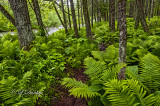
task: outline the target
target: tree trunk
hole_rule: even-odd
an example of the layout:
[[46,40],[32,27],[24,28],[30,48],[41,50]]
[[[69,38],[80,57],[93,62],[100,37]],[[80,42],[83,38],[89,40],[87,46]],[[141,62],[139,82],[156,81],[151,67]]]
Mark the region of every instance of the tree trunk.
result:
[[32,0],[34,12],[35,12],[37,21],[39,26],[44,29],[44,25],[42,19],[40,10],[38,0]]
[[75,12],[73,0],[70,0],[71,10],[73,23],[75,34],[77,38],[79,37],[77,25],[77,22]]
[[146,0],[145,11],[145,18],[147,16],[148,12],[148,6],[149,0]]
[[84,26],[83,17],[83,9],[82,0],[81,1],[81,18],[82,26]]
[[93,0],[91,0],[91,25],[93,28]]
[[[119,37],[119,63],[126,63],[126,53],[127,37],[127,33],[126,18],[126,0],[119,0],[118,3],[118,16],[119,30],[119,34],[120,32]],[[118,79],[122,80],[125,79],[125,71],[126,67],[123,67],[120,71],[118,75]]]
[[68,14],[69,26],[71,29],[71,24],[70,13],[69,15],[70,11],[69,6],[69,1],[67,0],[67,4]]
[[63,0],[61,0],[61,4],[63,16],[64,25],[65,31],[65,33],[68,33],[67,24],[65,12],[64,7]]
[[136,10],[135,8],[136,13],[135,20],[135,27],[133,28],[138,29],[140,20],[140,15],[138,11],[138,8],[137,1],[135,0],[135,6]]
[[77,0],[77,4],[78,14],[78,19],[79,31],[80,29],[80,18],[79,5],[79,0]]
[[33,34],[32,32],[30,19],[27,5],[27,1],[25,0],[9,0],[9,2],[13,11],[15,19],[15,23],[18,33],[19,40],[21,49],[23,48],[25,50],[29,50],[33,40]]
[[57,7],[56,9],[55,3],[53,6],[59,19],[63,27],[65,27],[65,26],[59,13],[58,12]]
[[134,2],[132,1],[130,1],[130,6],[129,13],[129,17],[133,17],[134,9]]
[[137,0],[138,12],[139,17],[140,16],[141,25],[142,25],[144,31],[149,33],[149,28],[145,19],[145,16],[143,8],[143,4],[142,0]]
[[114,33],[115,29],[115,0],[109,0],[109,26],[112,32],[113,31]]
[[4,7],[0,4],[0,10],[7,19],[16,27],[15,22],[15,20]]
[[82,0],[83,8],[84,17],[85,21],[86,31],[86,35],[88,39],[92,40],[92,34],[91,30],[89,17],[88,10],[87,0]]

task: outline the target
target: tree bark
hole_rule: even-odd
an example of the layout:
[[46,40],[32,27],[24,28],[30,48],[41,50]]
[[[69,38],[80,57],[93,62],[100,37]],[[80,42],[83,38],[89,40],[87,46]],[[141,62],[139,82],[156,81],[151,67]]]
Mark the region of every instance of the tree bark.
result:
[[88,39],[92,40],[92,35],[90,23],[89,17],[88,10],[87,0],[82,0],[83,8],[84,17],[85,21],[86,31],[86,35]]
[[75,34],[77,38],[79,37],[77,25],[77,22],[75,12],[73,0],[70,0],[71,10],[73,23],[74,29]]
[[82,0],[81,1],[81,18],[82,26],[84,26],[83,17],[83,9]]
[[139,17],[140,16],[141,25],[142,25],[144,31],[149,33],[149,28],[145,19],[145,16],[143,6],[143,1],[141,0],[137,0],[138,12]]
[[35,12],[37,21],[39,26],[44,29],[44,25],[42,19],[40,10],[38,0],[32,0],[34,12]]
[[91,25],[93,28],[93,0],[91,0]]
[[65,27],[65,26],[59,13],[55,5],[55,3],[53,6],[59,19],[63,27]]
[[10,4],[14,14],[15,19],[15,23],[18,33],[19,40],[21,49],[23,48],[25,50],[29,50],[33,40],[33,34],[32,32],[30,19],[27,5],[27,1],[25,0],[8,0]]
[[7,19],[16,27],[15,22],[15,20],[4,7],[0,4],[0,10]]
[[[127,37],[127,33],[126,18],[126,0],[119,0],[118,3],[118,15],[119,31],[119,63],[126,63],[126,53]],[[125,79],[125,71],[126,67],[123,67],[120,71],[118,75],[118,79],[122,80]]]
[[146,0],[145,11],[145,18],[147,16],[148,12],[148,6],[149,0]]
[[70,16],[69,12],[70,14],[69,4],[69,0],[67,0],[67,4],[68,14],[69,26],[71,29],[71,22]]
[[63,15],[63,19],[64,23],[65,33],[68,33],[67,24],[65,12],[64,7],[63,0],[61,0],[62,11]]
[[114,33],[115,29],[115,0],[109,0],[109,26],[112,32],[113,31]]
[[79,0],[77,0],[77,5],[78,15],[78,19],[79,31],[80,29],[80,18],[79,5]]
[[129,13],[129,17],[133,17],[134,9],[134,2],[132,1],[130,1],[130,6]]

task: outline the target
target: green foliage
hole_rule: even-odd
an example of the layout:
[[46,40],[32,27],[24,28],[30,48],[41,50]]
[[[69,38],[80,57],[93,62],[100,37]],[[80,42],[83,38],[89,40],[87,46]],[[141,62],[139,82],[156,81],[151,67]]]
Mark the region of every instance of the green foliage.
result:
[[142,81],[144,84],[145,85],[152,91],[156,91],[159,90],[160,82],[160,61],[158,57],[151,54],[148,54],[146,55],[142,58],[140,66],[142,67],[140,71],[140,77]]

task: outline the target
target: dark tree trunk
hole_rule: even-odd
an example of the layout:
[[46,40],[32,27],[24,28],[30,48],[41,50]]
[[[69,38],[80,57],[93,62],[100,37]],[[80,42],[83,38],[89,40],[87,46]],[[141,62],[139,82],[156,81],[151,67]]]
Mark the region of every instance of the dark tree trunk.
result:
[[77,25],[77,22],[75,12],[73,0],[70,0],[71,10],[73,23],[75,34],[77,38],[79,37]]
[[149,33],[149,28],[145,19],[145,16],[143,6],[143,1],[141,0],[137,0],[138,12],[139,17],[140,16],[141,25],[142,25],[144,31]]
[[65,31],[65,33],[68,33],[67,24],[65,12],[64,7],[63,0],[61,0],[61,4],[63,16],[64,25]]
[[[126,53],[127,37],[127,33],[126,18],[126,0],[119,0],[118,3],[118,15],[119,31],[119,63],[126,63]],[[122,80],[125,79],[125,71],[126,67],[123,67],[120,71],[118,75],[118,79]]]
[[59,19],[63,27],[65,27],[65,26],[59,13],[58,12],[57,7],[56,9],[55,3],[53,6]]
[[129,17],[133,17],[134,9],[134,1],[130,1],[130,6],[129,13]]
[[69,0],[67,0],[67,4],[68,14],[69,26],[71,29],[71,22],[70,16],[69,12],[70,14],[69,4]]
[[77,4],[78,14],[78,19],[79,31],[80,29],[80,18],[79,5],[79,0],[77,0]]
[[82,26],[84,26],[83,17],[83,7],[82,0],[81,1],[81,18]]
[[109,26],[112,32],[113,31],[114,33],[115,29],[115,0],[109,0]]
[[88,38],[88,39],[92,40],[92,34],[91,30],[89,17],[88,10],[87,0],[82,0],[83,8],[84,17],[85,21],[86,31],[86,35]]
[[0,10],[7,19],[16,27],[15,24],[15,20],[8,12],[0,3]]
[[93,0],[91,0],[91,25],[93,28]]
[[32,0],[34,12],[35,12],[37,21],[39,26],[44,29],[44,25],[42,19],[40,10],[38,0]]
[[145,18],[147,16],[148,12],[148,6],[149,0],[146,0],[145,11]]
[[29,50],[33,40],[33,34],[32,32],[30,19],[27,5],[27,1],[25,0],[9,0],[9,2],[13,11],[15,19],[15,23],[18,33],[19,40],[21,49],[23,48],[25,50]]
[[136,10],[135,8],[136,13],[135,20],[135,27],[133,28],[138,29],[140,20],[140,15],[138,11],[138,8],[137,1],[135,0],[135,6]]

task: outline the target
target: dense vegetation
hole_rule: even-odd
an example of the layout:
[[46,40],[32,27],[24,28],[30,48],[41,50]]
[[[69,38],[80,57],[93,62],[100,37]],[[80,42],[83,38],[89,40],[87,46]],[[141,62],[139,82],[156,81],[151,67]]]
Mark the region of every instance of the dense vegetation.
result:
[[[126,17],[127,35],[126,60],[126,62],[120,62],[120,47],[119,43],[122,30],[119,27],[115,28],[120,21],[114,19],[115,25],[111,25],[111,23],[105,20],[98,21],[98,16],[96,22],[91,23],[91,36],[90,33],[86,23],[84,27],[80,26],[80,30],[75,28],[75,26],[79,26],[73,21],[74,28],[69,28],[69,22],[65,24],[65,19],[61,23],[55,12],[55,2],[46,2],[48,3],[39,2],[40,9],[43,21],[45,27],[49,27],[58,26],[63,23],[64,28],[48,36],[46,32],[37,22],[33,7],[30,5],[31,0],[27,0],[27,4],[32,28],[36,28],[38,32],[33,32],[33,40],[28,49],[25,49],[25,46],[21,47],[21,41],[18,27],[13,25],[1,12],[0,15],[0,31],[12,31],[19,32],[12,35],[10,32],[0,37],[0,105],[5,106],[49,106],[54,98],[60,98],[63,91],[57,93],[57,87],[68,88],[69,93],[76,98],[86,99],[88,106],[160,106],[160,35],[160,20],[159,16],[147,17],[145,24],[149,27],[145,29],[143,22],[138,28],[135,28],[135,23],[136,19],[133,17]],[[88,81],[81,81],[73,78],[73,76],[75,69],[83,69],[84,73],[87,77]],[[6,5],[6,10],[12,15],[14,14],[8,2],[4,0],[0,1],[0,5]],[[118,77],[122,69],[125,69],[125,78],[121,79]],[[105,5],[109,5],[100,2],[101,10],[106,11]],[[71,7],[72,18],[74,21],[73,10],[74,6]],[[63,11],[59,15],[64,17],[63,10],[59,9],[58,12]],[[88,2],[88,9],[93,8],[89,4]],[[79,24],[79,20],[75,20]],[[134,0],[130,0],[129,3],[130,3]],[[13,0],[9,0],[10,3]],[[80,18],[77,15],[76,18]],[[119,2],[124,0],[119,0]],[[86,14],[84,13],[86,19]],[[75,31],[78,30],[78,33]],[[141,16],[140,20],[142,20]]]

